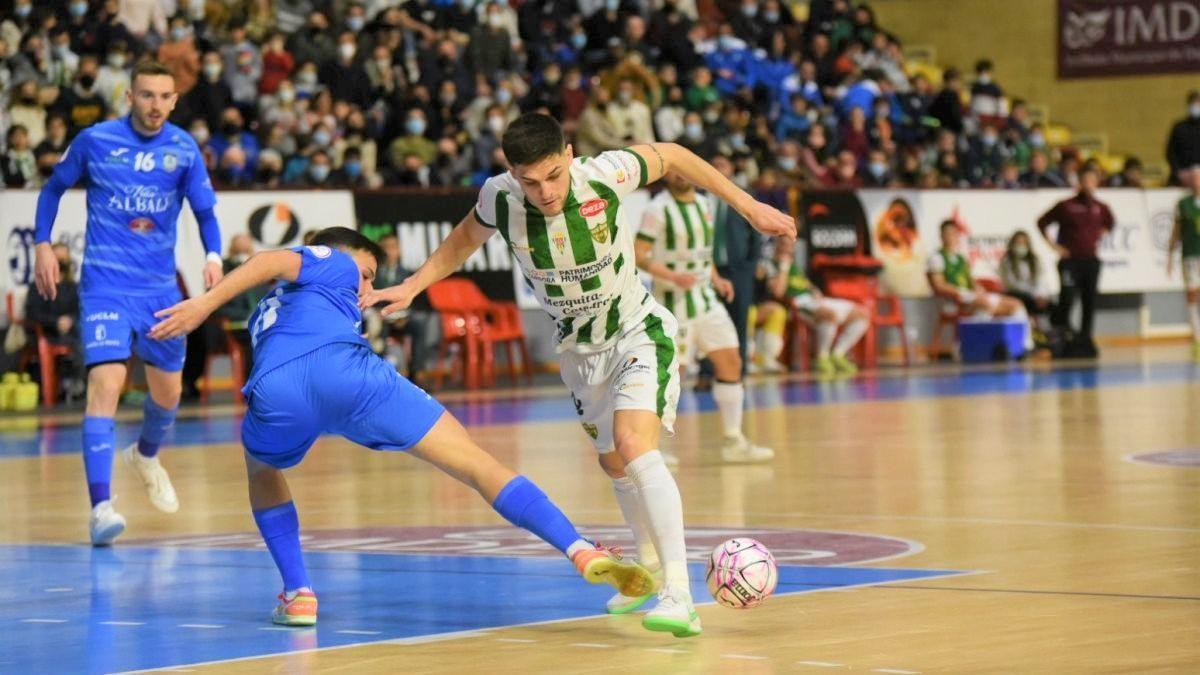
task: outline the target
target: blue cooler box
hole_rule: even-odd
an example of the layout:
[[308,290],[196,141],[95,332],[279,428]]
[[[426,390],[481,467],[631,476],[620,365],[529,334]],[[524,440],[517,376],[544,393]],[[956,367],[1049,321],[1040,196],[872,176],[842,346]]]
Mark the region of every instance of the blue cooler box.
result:
[[987,320],[968,320],[959,322],[960,355],[963,362],[980,363],[1019,358],[1025,354],[1025,343],[1026,321],[1020,320],[991,319]]

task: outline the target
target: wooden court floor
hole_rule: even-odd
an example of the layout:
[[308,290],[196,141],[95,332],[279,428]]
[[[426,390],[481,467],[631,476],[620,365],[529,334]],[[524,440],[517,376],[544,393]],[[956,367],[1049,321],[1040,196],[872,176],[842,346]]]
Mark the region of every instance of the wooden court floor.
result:
[[[326,649],[316,635],[297,633],[289,654],[177,665],[194,672],[683,673],[747,672],[1008,673],[1200,673],[1200,467],[1137,461],[1134,454],[1200,450],[1200,370],[1187,363],[1183,346],[1109,350],[1100,368],[1038,364],[1016,370],[964,372],[955,367],[880,375],[875,384],[762,381],[751,388],[747,418],[756,441],[775,448],[779,456],[768,466],[721,465],[717,454],[718,422],[714,412],[684,411],[669,446],[683,459],[678,474],[688,527],[851,533],[912,543],[905,554],[861,566],[960,571],[958,575],[781,595],[750,612],[703,605],[704,635],[687,641],[642,631],[635,617],[592,616],[382,642],[370,640]],[[464,488],[406,456],[365,451],[339,439],[324,439],[289,477],[305,529],[314,531],[438,526],[504,526],[492,510]],[[568,408],[568,414],[516,423],[495,422],[496,398],[460,402],[481,445],[540,484],[575,521],[597,527],[621,523],[610,489],[560,390],[551,389],[506,402],[507,410]],[[229,441],[171,451],[165,457],[184,506],[174,517],[153,512],[131,476],[117,467],[114,487],[133,543],[252,532],[239,447]],[[0,547],[37,544],[77,545],[86,539],[86,501],[80,460],[75,452],[45,453],[53,433],[36,456],[0,456]],[[402,593],[380,593],[369,600],[401,622],[408,610]],[[244,602],[267,623],[275,586],[247,596]],[[0,442],[11,443],[23,433],[0,418]],[[185,414],[223,424],[226,408]],[[27,606],[28,612],[49,611],[48,604]],[[475,602],[494,602],[485,592]]]

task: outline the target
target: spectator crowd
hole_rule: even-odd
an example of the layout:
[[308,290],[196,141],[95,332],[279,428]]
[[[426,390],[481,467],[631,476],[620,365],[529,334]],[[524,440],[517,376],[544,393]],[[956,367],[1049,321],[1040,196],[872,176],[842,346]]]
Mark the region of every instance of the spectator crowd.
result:
[[[1073,155],[1058,156],[1020,98],[1009,101],[988,60],[980,60],[970,77],[950,67],[937,84],[921,73],[909,76],[899,40],[877,24],[870,5],[842,0],[445,0],[14,0],[0,25],[0,134],[5,186],[38,188],[74,135],[91,123],[127,113],[127,73],[141,59],[158,59],[174,71],[180,98],[171,120],[189,131],[203,148],[214,181],[224,187],[476,186],[505,167],[500,140],[508,123],[525,110],[543,110],[563,120],[580,155],[653,140],[679,142],[707,158],[720,153],[735,161],[737,181],[746,186],[781,178],[808,186],[1037,187],[1078,185],[1081,162]],[[1137,186],[1140,166],[1135,159],[1112,183]]]

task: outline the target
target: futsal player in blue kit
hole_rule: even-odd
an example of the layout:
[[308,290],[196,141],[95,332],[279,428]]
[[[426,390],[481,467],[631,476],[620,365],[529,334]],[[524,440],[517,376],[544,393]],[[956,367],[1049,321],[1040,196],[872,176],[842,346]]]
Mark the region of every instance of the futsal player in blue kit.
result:
[[363,336],[359,297],[371,290],[376,271],[386,257],[378,245],[352,229],[336,227],[320,231],[308,246],[258,253],[206,293],[158,312],[164,319],[149,332],[152,339],[171,340],[192,330],[221,305],[247,290],[274,279],[283,281],[260,302],[250,321],[255,366],[244,389],[248,407],[242,426],[251,506],[256,523],[283,578],[284,588],[272,617],[275,624],[310,625],[316,623],[317,603],[301,554],[298,514],[282,471],[298,464],[321,434],[336,434],[374,450],[408,451],[476,490],[506,520],[535,534],[567,556],[589,583],[609,583],[628,595],[648,593],[655,581],[646,569],[580,537],[574,526],[534,483],[508,469],[474,443],[460,423],[439,404],[373,352]]
[[213,209],[217,201],[200,150],[188,132],[166,121],[178,98],[172,73],[162,65],[148,61],[134,67],[127,95],[132,108],[129,116],[99,123],[84,130],[70,144],[39,196],[36,213],[35,281],[38,293],[51,300],[55,295],[60,269],[51,248],[51,233],[63,192],[81,181],[86,187],[87,217],[81,287],[81,327],[88,378],[86,410],[83,422],[83,455],[91,502],[90,537],[95,546],[109,545],[126,527],[125,518],[114,510],[110,487],[115,446],[114,419],[131,352],[144,362],[149,391],[139,440],[124,449],[123,457],[145,483],[152,505],[168,514],[179,510],[177,495],[157,455],[165,435],[175,419],[181,391],[181,373],[185,356],[184,335],[165,341],[148,340],[147,332],[155,324],[154,311],[176,304],[181,298],[176,279],[175,249],[178,219],[185,196],[198,221],[206,256],[204,279],[207,288],[222,278],[219,228]]

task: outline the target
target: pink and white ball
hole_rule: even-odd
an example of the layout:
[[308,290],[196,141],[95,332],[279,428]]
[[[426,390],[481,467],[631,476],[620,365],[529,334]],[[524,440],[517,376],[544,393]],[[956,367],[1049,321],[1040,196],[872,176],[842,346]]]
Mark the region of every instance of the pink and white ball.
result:
[[720,604],[733,609],[747,609],[757,606],[774,593],[778,580],[778,568],[773,556],[761,542],[748,538],[734,538],[715,547],[710,557],[706,574],[706,583],[713,598]]

